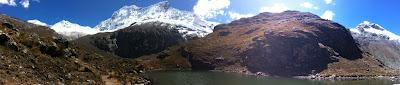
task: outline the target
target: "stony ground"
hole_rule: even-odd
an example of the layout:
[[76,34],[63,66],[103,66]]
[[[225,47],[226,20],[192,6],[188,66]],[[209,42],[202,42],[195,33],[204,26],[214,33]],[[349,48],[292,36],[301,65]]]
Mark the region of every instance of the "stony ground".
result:
[[125,59],[118,57],[113,57],[103,56],[83,49],[68,41],[49,28],[35,25],[10,17],[4,15],[0,15],[0,84],[12,85],[27,84],[51,84],[49,85],[58,84],[64,84],[71,85],[82,84],[86,85],[88,84],[101,85],[105,84],[109,85],[136,84],[151,84],[148,80],[144,79],[139,76],[139,70],[136,69],[134,60]]

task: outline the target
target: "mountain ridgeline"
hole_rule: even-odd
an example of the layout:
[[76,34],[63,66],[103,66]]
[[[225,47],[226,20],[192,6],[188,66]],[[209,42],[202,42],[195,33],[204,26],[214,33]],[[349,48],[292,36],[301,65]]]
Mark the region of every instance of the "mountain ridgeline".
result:
[[104,52],[114,54],[126,58],[136,58],[144,55],[148,55],[160,52],[171,46],[176,45],[185,41],[186,39],[179,33],[177,29],[172,29],[175,25],[170,24],[161,22],[151,22],[138,25],[134,25],[114,32],[100,33],[83,37],[76,40],[75,39],[76,43],[82,46],[90,46],[93,48],[98,48]]
[[[172,47],[156,55],[143,56],[142,58],[137,59],[137,61],[150,68],[155,69],[161,68],[162,69],[174,66],[163,66],[163,64],[168,65],[175,65],[176,68],[188,67],[194,70],[216,70],[232,72],[247,73],[263,73],[267,75],[288,76],[299,76],[312,74],[313,72],[318,73],[328,69],[328,63],[329,64],[343,60],[355,60],[363,58],[362,51],[358,48],[349,31],[337,23],[322,19],[313,14],[294,11],[288,11],[281,13],[262,13],[256,16],[249,18],[245,18],[231,22],[232,23],[219,25],[215,27],[214,32],[200,39],[192,40],[180,45]],[[186,63],[178,62],[168,62],[175,59],[176,60],[186,60]],[[160,62],[158,64],[151,66],[155,62]]]
[[[65,38],[65,33],[58,33],[49,27],[36,25],[4,15],[0,15],[0,79],[0,84],[119,84],[131,84],[150,85],[150,81],[142,76],[143,72],[159,70],[175,70],[212,71],[232,72],[244,74],[288,77],[316,75],[325,77],[340,76],[346,77],[361,76],[382,76],[399,75],[400,57],[398,37],[378,25],[367,23],[361,24],[355,29],[350,30],[335,22],[323,19],[316,15],[307,12],[287,11],[280,13],[261,13],[252,17],[239,19],[226,24],[221,24],[214,27],[215,23],[205,21],[188,12],[183,12],[170,7],[166,1],[158,4],[143,8],[132,6],[123,7],[119,11],[114,13],[112,18],[106,20],[96,27],[104,32],[84,36],[70,41]],[[175,13],[186,16],[171,16]],[[135,19],[139,17],[148,17],[145,19]],[[144,15],[140,15],[136,13],[141,11]],[[107,32],[103,30],[116,30]],[[167,13],[168,17],[161,14]],[[162,15],[162,19],[156,18]]]
[[393,65],[385,63],[383,56],[372,54],[364,50],[365,46],[359,44],[359,40],[354,40],[351,31],[339,24],[328,20],[322,19],[319,16],[309,13],[294,11],[288,11],[280,13],[262,13],[253,17],[240,19],[227,24],[221,24],[215,27],[212,33],[204,37],[190,39],[186,39],[179,37],[177,29],[169,28],[171,24],[160,22],[150,22],[138,25],[134,25],[114,32],[97,34],[80,38],[74,41],[85,47],[89,47],[96,50],[101,54],[112,55],[132,59],[137,62],[140,67],[146,71],[157,70],[179,70],[183,69],[200,70],[213,70],[227,72],[233,72],[247,74],[256,74],[282,76],[306,76],[312,74],[318,74],[326,76],[335,75],[341,75],[345,76],[354,75],[390,75],[395,74],[395,69],[391,69]]

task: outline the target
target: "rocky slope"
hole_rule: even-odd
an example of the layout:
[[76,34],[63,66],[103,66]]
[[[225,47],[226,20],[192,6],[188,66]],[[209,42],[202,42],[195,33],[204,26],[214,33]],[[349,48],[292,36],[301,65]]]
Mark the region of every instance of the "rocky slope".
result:
[[177,27],[176,25],[160,22],[150,22],[137,25],[133,25],[129,27],[113,32],[100,33],[83,37],[74,41],[80,46],[99,50],[98,52],[111,54],[114,55],[126,58],[136,58],[144,55],[148,55],[160,52],[171,46],[176,45],[182,42],[186,41],[180,34],[178,29],[173,29]]
[[140,57],[135,60],[149,70],[166,69],[182,69],[205,70],[216,70],[232,72],[266,75],[285,76],[301,76],[319,73],[326,75],[373,75],[380,74],[384,75],[388,74],[392,71],[386,70],[386,67],[369,55],[364,53],[359,49],[350,32],[340,24],[327,20],[322,19],[316,15],[310,13],[306,13],[294,11],[288,11],[281,13],[262,13],[253,17],[240,19],[227,24],[218,25],[214,28],[214,32],[205,37],[187,42],[178,46],[171,47],[159,53]]
[[0,79],[0,84],[10,85],[17,84],[142,84],[148,84],[148,81],[138,76],[141,71],[134,66],[136,66],[134,61],[117,57],[103,56],[81,48],[63,38],[54,31],[47,27],[31,24],[27,22],[4,15],[0,15]]
[[394,69],[400,69],[400,36],[397,35],[376,24],[368,22],[369,21],[364,21],[364,22],[360,24],[355,28],[351,29],[352,34],[362,50],[365,52],[367,52],[372,55],[378,60],[384,64],[384,65]]

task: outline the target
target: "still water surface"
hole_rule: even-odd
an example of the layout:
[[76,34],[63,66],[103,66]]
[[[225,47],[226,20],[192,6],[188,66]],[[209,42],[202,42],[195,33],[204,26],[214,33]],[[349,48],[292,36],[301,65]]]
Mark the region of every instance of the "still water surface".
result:
[[387,80],[344,80],[338,81],[324,80],[317,81],[319,80],[303,80],[287,78],[274,78],[268,77],[252,76],[230,73],[215,72],[197,71],[163,71],[161,72],[151,72],[146,74],[147,77],[153,81],[151,82],[155,85],[393,85],[400,82],[398,82]]

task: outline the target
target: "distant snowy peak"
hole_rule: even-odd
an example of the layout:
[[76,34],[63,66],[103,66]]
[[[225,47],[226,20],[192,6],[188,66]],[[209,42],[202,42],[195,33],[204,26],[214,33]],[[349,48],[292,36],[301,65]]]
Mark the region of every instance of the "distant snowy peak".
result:
[[72,23],[68,21],[64,20],[61,21],[51,26],[50,28],[54,30],[58,33],[67,37],[72,38],[70,39],[75,39],[83,36],[91,34],[95,34],[99,32],[97,29],[94,29],[88,26],[82,26],[78,24]]
[[[185,34],[188,33],[200,33],[199,36],[204,36],[204,34],[212,33],[212,29],[219,23],[213,22],[211,22],[204,20],[198,16],[191,12],[186,11],[182,11],[171,7],[170,6],[168,1],[164,1],[147,7],[140,7],[133,5],[129,6],[125,6],[118,10],[114,12],[112,16],[108,19],[102,22],[94,28],[99,30],[102,31],[114,31],[116,30],[125,28],[132,25],[138,25],[149,22],[163,22],[165,23],[178,25],[187,27],[191,31],[196,31],[194,32],[186,32],[181,34],[187,35]],[[180,30],[179,27],[178,30]]]
[[363,21],[365,22],[361,23],[356,27],[357,29],[365,31],[366,30],[373,29],[374,30],[385,31],[386,29],[379,25],[374,23],[372,23],[368,21]]
[[356,38],[357,37],[368,37],[376,39],[385,39],[397,41],[400,41],[400,36],[397,35],[387,30],[381,26],[377,24],[366,21],[362,22],[364,23],[359,24],[356,28],[350,29],[350,30]]
[[32,20],[28,20],[27,22],[38,25],[43,26],[49,26],[49,25],[36,19]]
[[64,20],[61,21],[51,26],[51,28],[58,32],[80,32],[88,34],[95,34],[99,32],[97,30],[92,28],[88,26],[82,26],[78,24],[72,23],[68,21]]

